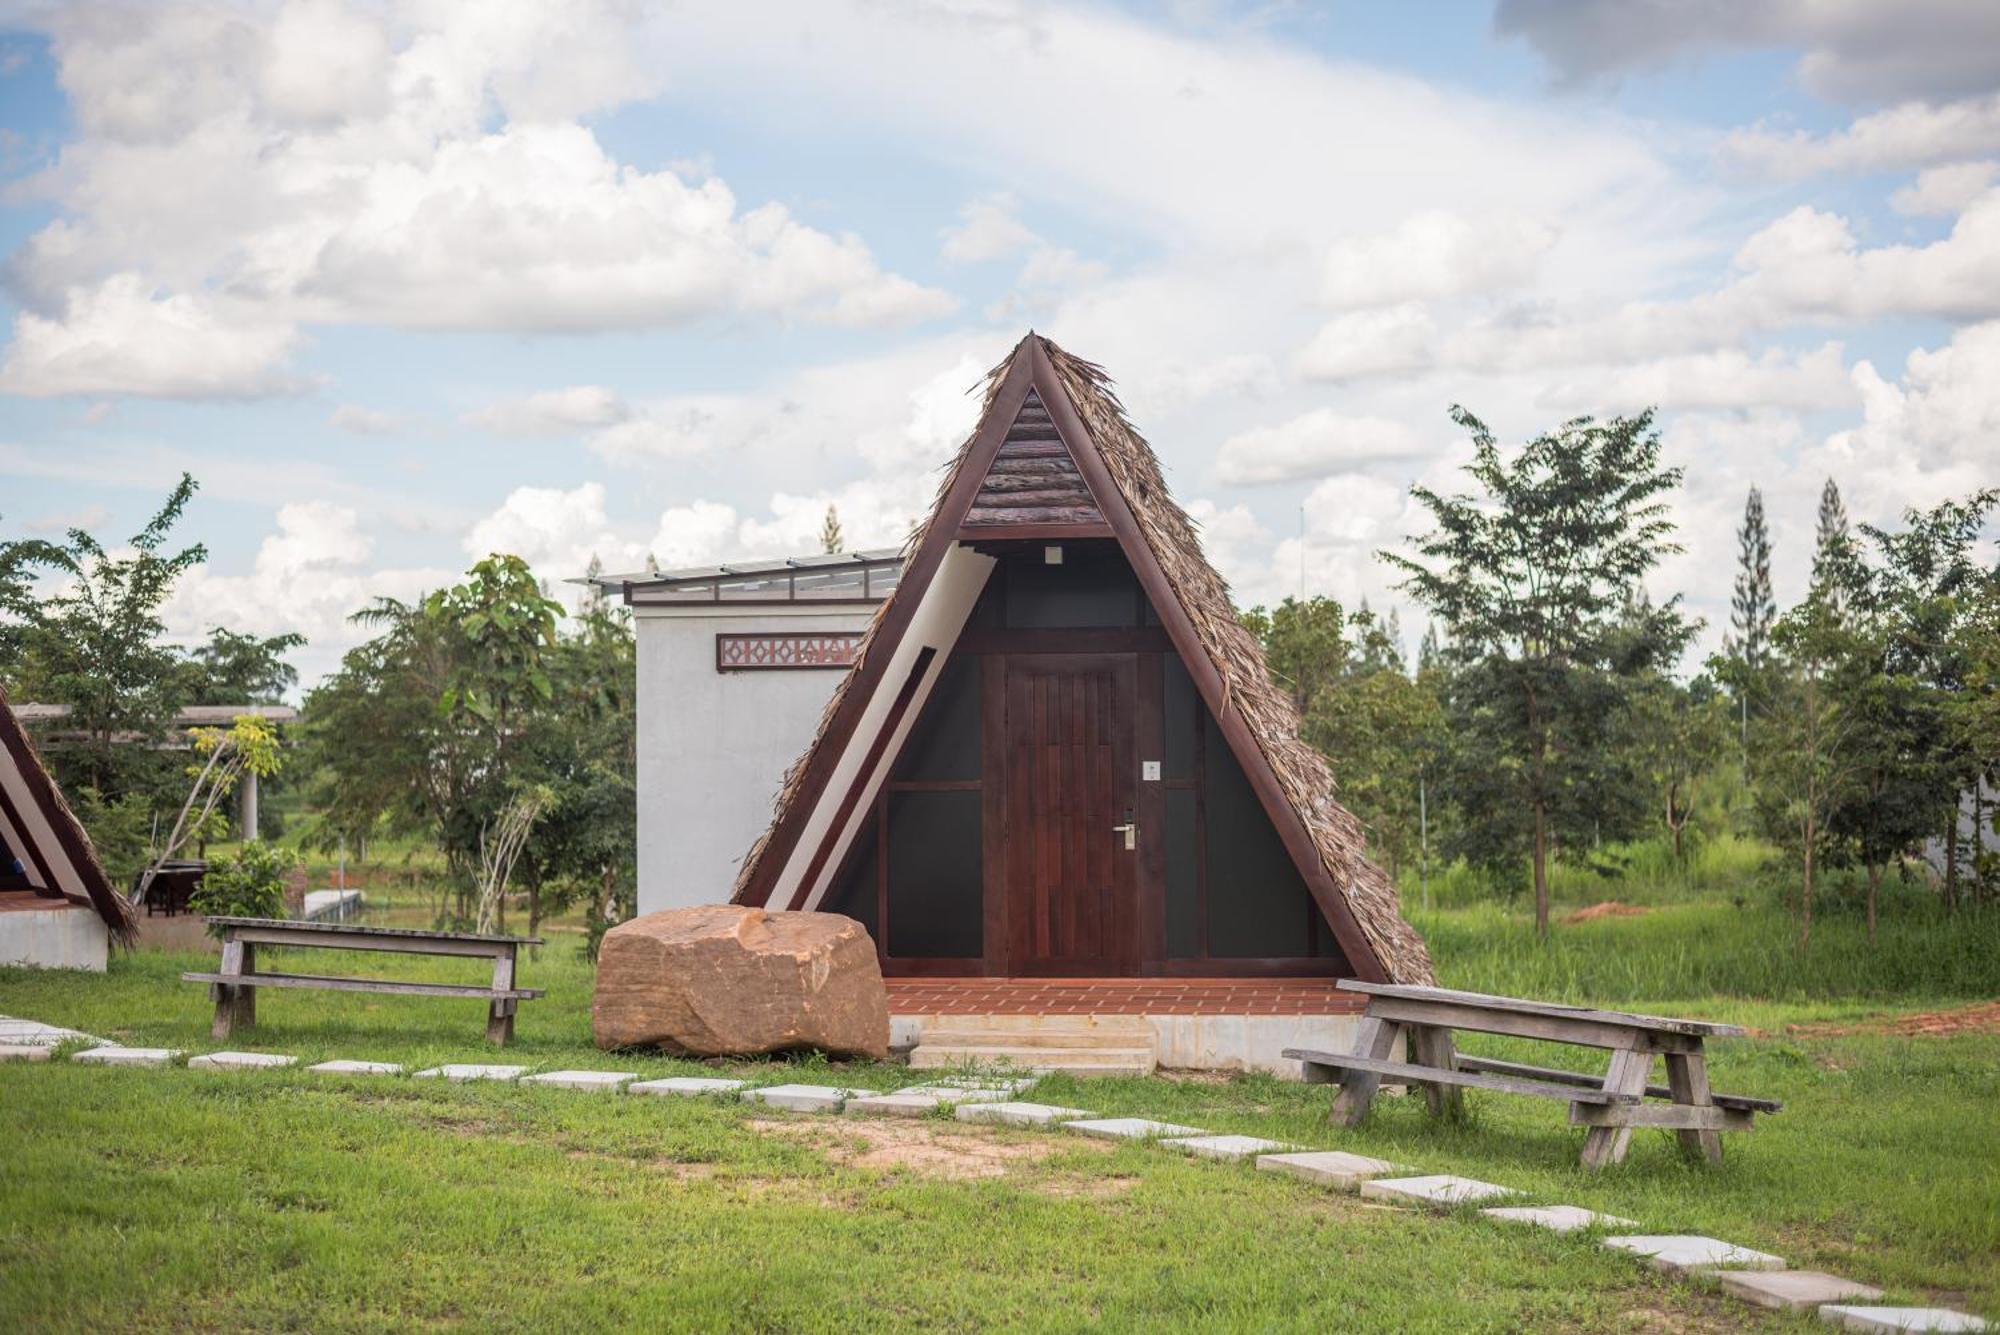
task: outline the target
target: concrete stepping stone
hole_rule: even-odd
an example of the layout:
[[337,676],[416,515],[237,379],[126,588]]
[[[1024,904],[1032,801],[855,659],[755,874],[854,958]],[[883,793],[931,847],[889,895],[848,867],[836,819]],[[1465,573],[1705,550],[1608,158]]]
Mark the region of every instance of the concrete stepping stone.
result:
[[525,1066],[477,1064],[447,1064],[413,1073],[413,1078],[423,1079],[440,1078],[453,1083],[480,1081],[496,1081],[509,1082],[517,1080],[530,1069]]
[[9,1061],[44,1061],[50,1058],[53,1048],[48,1046],[13,1044],[0,1044],[0,1062]]
[[296,1065],[298,1058],[289,1055],[228,1051],[206,1054],[192,1058],[187,1064],[190,1069],[213,1070],[242,1070],[290,1067]]
[[1657,1269],[1674,1275],[1708,1268],[1733,1269],[1781,1270],[1787,1267],[1782,1258],[1707,1237],[1691,1235],[1640,1235],[1605,1238],[1602,1244],[1607,1248],[1628,1252],[1648,1260]]
[[525,1077],[520,1083],[566,1089],[617,1093],[629,1082],[637,1079],[638,1073],[583,1070],[564,1070]]
[[1716,1282],[1730,1295],[1757,1306],[1781,1310],[1802,1310],[1848,1299],[1876,1299],[1882,1297],[1882,1290],[1818,1271],[1738,1271],[1714,1270],[1698,1272],[1699,1276]]
[[1545,1207],[1493,1207],[1481,1209],[1480,1214],[1497,1220],[1530,1225],[1562,1233],[1574,1232],[1596,1227],[1635,1227],[1638,1221],[1596,1212],[1581,1207],[1558,1205]]
[[1363,1197],[1440,1208],[1521,1195],[1515,1189],[1452,1175],[1444,1174],[1399,1178],[1377,1178],[1361,1183],[1360,1193]]
[[1121,1118],[1076,1120],[1062,1123],[1067,1130],[1102,1139],[1137,1140],[1153,1140],[1171,1137],[1195,1137],[1209,1134],[1201,1129],[1140,1118]]
[[743,1100],[791,1111],[812,1112],[839,1111],[847,1099],[873,1097],[877,1091],[799,1084],[785,1084],[744,1091],[741,1096]]
[[1409,1171],[1407,1167],[1371,1157],[1340,1151],[1308,1151],[1292,1153],[1265,1154],[1256,1159],[1259,1171],[1283,1173],[1317,1185],[1330,1186],[1343,1191],[1356,1191],[1363,1182],[1375,1178]]
[[1838,1304],[1828,1304],[1819,1309],[1821,1320],[1851,1331],[1894,1335],[1901,1332],[1980,1332],[1988,1329],[1988,1324],[1981,1318],[1949,1309],[1932,1308],[1878,1307]]
[[892,1092],[892,1096],[930,1097],[937,1102],[959,1103],[1004,1101],[1016,1090],[973,1085],[927,1084],[908,1087]]
[[966,1103],[956,1107],[955,1116],[959,1121],[1045,1129],[1064,1122],[1091,1117],[1091,1111],[1029,1102]]
[[1293,1150],[1295,1146],[1246,1135],[1224,1134],[1169,1138],[1162,1140],[1161,1144],[1198,1157],[1234,1163],[1263,1154]]
[[84,1040],[93,1045],[106,1045],[107,1041],[78,1031],[16,1017],[0,1016],[0,1047],[52,1048],[70,1040]]
[[401,1074],[405,1068],[399,1063],[381,1062],[358,1060],[334,1060],[316,1064],[306,1069],[312,1072],[327,1074],[373,1075],[393,1076]]
[[741,1089],[748,1082],[738,1079],[699,1077],[669,1077],[630,1084],[626,1093],[665,1096],[697,1096],[733,1093]]
[[139,1067],[163,1067],[181,1055],[181,1050],[162,1048],[133,1048],[114,1045],[107,1045],[76,1053],[73,1059],[78,1062],[110,1066]]
[[933,1093],[898,1092],[848,1099],[842,1111],[848,1115],[871,1116],[915,1117],[926,1116],[952,1101]]

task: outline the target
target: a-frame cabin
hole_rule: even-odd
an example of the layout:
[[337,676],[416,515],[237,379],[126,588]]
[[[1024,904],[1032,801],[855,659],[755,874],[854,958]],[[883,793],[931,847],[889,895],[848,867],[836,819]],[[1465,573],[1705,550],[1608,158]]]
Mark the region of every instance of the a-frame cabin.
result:
[[1126,418],[1102,371],[1030,333],[990,375],[981,420],[946,474],[932,514],[913,536],[900,584],[878,613],[805,754],[787,775],[772,826],[744,859],[735,903],[845,913],[869,926],[888,978],[1432,980],[1423,941],[1401,918],[1393,885],[1364,854],[1358,821],[1335,801],[1328,765],[1300,739],[1293,702],[1270,682],[1258,643],[1237,621],[1223,581],[1203,557],[1193,524],[1167,493],[1156,456]]

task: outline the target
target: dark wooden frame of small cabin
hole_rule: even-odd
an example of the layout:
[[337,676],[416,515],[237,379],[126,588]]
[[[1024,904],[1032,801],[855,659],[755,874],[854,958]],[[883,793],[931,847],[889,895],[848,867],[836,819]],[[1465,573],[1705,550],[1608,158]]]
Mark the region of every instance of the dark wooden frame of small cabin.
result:
[[[1137,756],[1162,759],[1165,660],[1177,657],[1206,716],[1197,731],[1226,745],[1306,891],[1310,952],[1249,957],[1170,957],[1166,947],[1166,846],[1164,836],[1167,794],[1186,786],[1133,780],[1140,834],[1136,879],[1137,951],[1103,976],[1267,977],[1339,976],[1379,982],[1388,978],[1299,813],[1292,805],[1247,721],[1229,702],[1225,683],[1038,341],[1031,336],[1006,373],[921,537],[859,665],[797,779],[799,794],[780,814],[737,896],[740,903],[767,904],[799,845],[814,806],[831,801],[837,808],[784,908],[803,908],[838,845],[938,651],[927,647],[919,654],[846,791],[829,792],[830,780],[874,693],[892,687],[882,680],[946,553],[956,542],[1002,554],[1026,544],[1081,543],[1110,538],[1129,564],[1142,608],[1137,626],[1046,631],[967,625],[950,655],[981,658],[982,737],[1004,736],[1004,694],[993,683],[1007,654],[1131,652],[1139,661],[1135,715]],[[1089,491],[1094,509],[1013,517],[1006,522],[974,522],[974,502],[1029,393],[1038,396]],[[901,957],[890,952],[887,932],[876,934],[885,974],[908,976],[1021,976],[1017,961],[1007,958],[1004,781],[996,785],[990,758],[977,781],[949,781],[981,792],[981,954]],[[1197,918],[1204,946],[1215,906],[1208,899],[1204,771],[1197,771]],[[827,908],[872,841],[855,833],[820,906]],[[892,767],[876,793],[875,840],[882,841],[888,805],[898,792]],[[876,908],[890,923],[887,872],[892,844],[880,842]],[[1326,954],[1318,946],[1329,928],[1333,939]]]

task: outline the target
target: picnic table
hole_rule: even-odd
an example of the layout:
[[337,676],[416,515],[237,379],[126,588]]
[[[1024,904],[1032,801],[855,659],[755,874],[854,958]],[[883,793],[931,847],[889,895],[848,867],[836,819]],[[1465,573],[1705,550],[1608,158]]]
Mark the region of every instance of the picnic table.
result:
[[[1755,1112],[1776,1113],[1781,1102],[1710,1091],[1704,1040],[1744,1034],[1740,1026],[1555,1004],[1440,988],[1342,980],[1337,987],[1368,996],[1354,1052],[1345,1054],[1287,1048],[1282,1055],[1302,1062],[1307,1082],[1340,1085],[1330,1115],[1337,1122],[1352,1126],[1364,1118],[1383,1079],[1423,1087],[1432,1116],[1458,1116],[1465,1087],[1568,1101],[1571,1124],[1588,1127],[1582,1157],[1583,1165],[1594,1170],[1623,1160],[1634,1126],[1673,1129],[1684,1151],[1720,1162],[1720,1132],[1750,1130]],[[1470,1056],[1456,1051],[1454,1031],[1486,1033],[1605,1049],[1612,1054],[1604,1076]],[[1649,1083],[1655,1056],[1665,1059],[1667,1085]],[[1407,1038],[1410,1061],[1397,1060],[1393,1054]]]
[[[209,983],[215,1006],[212,1034],[217,1040],[229,1037],[235,1027],[255,1025],[255,990],[263,987],[300,988],[487,999],[488,1007],[487,1040],[503,1047],[512,1037],[517,1002],[542,997],[543,991],[514,985],[518,947],[543,944],[539,938],[390,928],[280,919],[210,916],[205,921],[224,930],[220,971],[182,973],[183,980]],[[493,971],[491,985],[460,984],[285,973],[257,972],[255,965],[257,945],[359,950],[492,959]]]

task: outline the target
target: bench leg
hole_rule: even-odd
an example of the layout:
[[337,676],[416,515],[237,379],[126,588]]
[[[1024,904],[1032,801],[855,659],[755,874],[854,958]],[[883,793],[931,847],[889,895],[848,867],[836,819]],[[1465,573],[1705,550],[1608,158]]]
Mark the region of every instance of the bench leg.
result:
[[[516,1000],[510,997],[504,998],[496,995],[490,1004],[486,1039],[497,1046],[505,1046],[513,1037]],[[496,993],[513,989],[514,984],[515,961],[513,948],[509,949],[494,958],[493,988]]]
[[[1350,1127],[1359,1125],[1366,1117],[1381,1081],[1379,1074],[1345,1069],[1339,1078],[1340,1091],[1334,1100],[1329,1115],[1333,1123]],[[1385,1060],[1392,1053],[1402,1028],[1401,1024],[1367,1016],[1360,1022],[1355,1055]]]
[[[1427,1025],[1410,1025],[1408,1029],[1413,1062],[1445,1071],[1456,1071],[1455,1045],[1450,1029]],[[1434,1117],[1452,1121],[1462,1120],[1464,1116],[1463,1089],[1457,1086],[1431,1084],[1423,1086],[1429,1113]]]
[[[240,1015],[238,1001],[239,995],[246,990],[236,984],[218,983],[211,986],[211,994],[215,1007],[211,1030],[212,1037],[219,1040],[229,1038]],[[228,938],[223,945],[219,972],[226,976],[240,976],[243,971],[247,944]]]
[[[1651,1052],[1627,1049],[1614,1052],[1602,1087],[1606,1092],[1642,1096],[1648,1082],[1652,1061]],[[1629,1145],[1630,1131],[1629,1127],[1593,1127],[1586,1135],[1582,1158],[1583,1166],[1594,1171],[1621,1162]]]
[[[1712,1102],[1705,1066],[1705,1055],[1698,1053],[1666,1053],[1665,1062],[1670,1090],[1674,1103],[1696,1106],[1710,1106]],[[1691,1156],[1698,1155],[1711,1163],[1720,1163],[1723,1157],[1720,1133],[1714,1130],[1683,1129],[1675,1132],[1682,1151]]]

